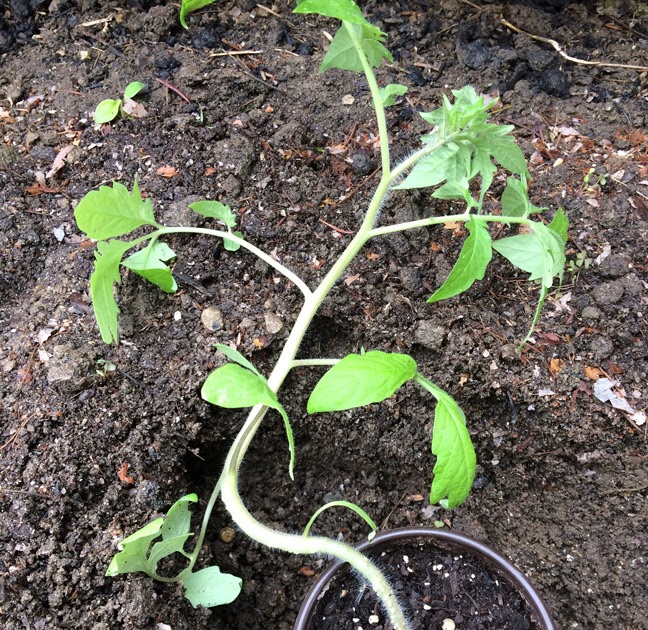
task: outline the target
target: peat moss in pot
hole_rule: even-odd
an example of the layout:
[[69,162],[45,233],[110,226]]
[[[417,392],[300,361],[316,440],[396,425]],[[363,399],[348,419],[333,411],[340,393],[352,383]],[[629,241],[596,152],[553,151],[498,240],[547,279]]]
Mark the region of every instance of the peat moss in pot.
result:
[[[361,544],[356,548],[373,559],[388,577],[408,615],[413,630],[556,630],[549,611],[524,575],[503,557],[482,543],[454,532],[425,528],[404,528],[381,533],[372,540]],[[386,618],[375,595],[345,563],[337,562],[327,568],[313,585],[304,602],[295,625],[295,630],[389,630],[392,626]]]

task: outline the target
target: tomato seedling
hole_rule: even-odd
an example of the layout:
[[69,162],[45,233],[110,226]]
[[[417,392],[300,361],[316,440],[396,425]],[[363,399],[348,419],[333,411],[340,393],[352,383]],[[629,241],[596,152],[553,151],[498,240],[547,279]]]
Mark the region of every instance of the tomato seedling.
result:
[[[275,365],[267,379],[247,358],[229,346],[217,345],[231,362],[212,371],[200,391],[204,400],[223,408],[251,408],[246,421],[234,440],[208,504],[192,551],[184,549],[192,539],[189,507],[198,497],[188,494],[173,505],[165,517],[156,520],[123,541],[108,570],[109,575],[140,571],[162,581],[181,581],[192,605],[213,606],[233,600],[241,589],[241,579],[220,572],[217,566],[193,571],[216,500],[220,497],[239,529],[265,546],[296,553],[330,555],[350,563],[375,589],[395,629],[407,629],[407,620],[392,590],[379,569],[355,549],[337,540],[308,535],[313,521],[322,510],[341,505],[354,510],[375,532],[375,524],[361,508],[348,502],[332,502],[318,510],[300,536],[269,528],[253,517],[237,492],[240,465],[267,411],[276,410],[284,420],[289,453],[288,472],[292,478],[296,464],[296,452],[290,420],[277,395],[287,375],[296,368],[329,366],[306,402],[307,413],[328,413],[382,402],[408,383],[419,387],[436,401],[431,451],[436,457],[429,500],[450,509],[462,503],[470,492],[477,462],[463,412],[454,399],[422,374],[412,356],[373,350],[340,358],[322,357],[296,359],[303,337],[327,295],[368,241],[398,232],[456,222],[465,225],[468,235],[450,275],[428,300],[434,302],[462,294],[485,275],[494,250],[539,284],[539,298],[529,337],[554,279],[563,279],[568,220],[560,208],[548,225],[535,217],[541,210],[530,203],[527,191],[529,176],[525,157],[511,135],[513,126],[489,123],[489,111],[494,105],[469,86],[453,92],[453,98],[444,97],[440,108],[421,115],[431,128],[421,139],[421,147],[397,165],[392,165],[385,111],[407,88],[392,84],[380,89],[373,70],[392,57],[384,45],[385,34],[367,21],[353,0],[304,0],[295,11],[301,14],[313,13],[337,19],[342,23],[321,63],[320,71],[339,69],[364,73],[370,90],[379,134],[382,174],[358,229],[318,286],[313,288],[288,268],[235,231],[236,217],[229,207],[217,201],[202,201],[189,206],[194,211],[221,224],[222,228],[163,226],[155,220],[151,199],[143,199],[136,180],[131,193],[120,183],[88,193],[74,210],[79,229],[98,242],[90,285],[95,314],[104,342],[118,342],[118,308],[113,289],[120,280],[120,267],[126,267],[170,293],[177,289],[169,263],[176,255],[161,239],[168,234],[201,234],[222,239],[227,250],[244,249],[260,258],[297,287],[303,295],[303,305]],[[430,189],[432,198],[453,201],[465,210],[447,215],[433,214],[419,221],[379,225],[378,213],[391,192],[421,188]],[[497,212],[486,212],[483,202],[498,170],[506,171],[506,182]],[[181,554],[188,563],[175,578],[157,575],[158,562],[171,554]],[[524,226],[524,231],[494,241],[489,225]],[[149,231],[128,241],[118,239],[143,226]],[[127,251],[146,245],[126,257]]]
[[95,124],[105,124],[110,122],[119,117],[120,118],[133,114],[138,117],[131,104],[135,96],[145,91],[147,86],[143,82],[136,81],[128,84],[124,91],[123,99],[106,99],[97,104],[93,117]]

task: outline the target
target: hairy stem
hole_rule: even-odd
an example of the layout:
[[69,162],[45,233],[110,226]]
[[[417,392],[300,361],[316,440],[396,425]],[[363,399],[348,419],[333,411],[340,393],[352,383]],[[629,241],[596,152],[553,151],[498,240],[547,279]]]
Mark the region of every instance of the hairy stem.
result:
[[365,55],[361,44],[358,40],[354,28],[343,21],[343,26],[354,43],[361,62],[366,79],[370,90],[378,128],[380,145],[382,169],[384,174],[388,173],[391,167],[390,154],[390,148],[386,120],[385,111],[380,93],[378,84],[370,64]]
[[260,542],[269,547],[297,554],[312,555],[330,555],[348,563],[363,576],[367,579],[384,606],[387,614],[397,630],[407,630],[408,624],[391,587],[381,571],[364,555],[346,544],[324,537],[303,537],[274,530],[262,524],[251,515],[243,503],[238,492],[235,472],[225,473],[222,488],[222,498],[236,523],[249,537]]
[[[445,215],[407,222],[384,226],[372,229],[369,236],[373,237],[380,236],[392,233],[431,226],[432,225],[450,222],[468,222],[473,215],[467,212],[454,215]],[[524,224],[533,225],[535,222],[530,219],[522,217],[512,217],[497,215],[478,215],[477,221]]]

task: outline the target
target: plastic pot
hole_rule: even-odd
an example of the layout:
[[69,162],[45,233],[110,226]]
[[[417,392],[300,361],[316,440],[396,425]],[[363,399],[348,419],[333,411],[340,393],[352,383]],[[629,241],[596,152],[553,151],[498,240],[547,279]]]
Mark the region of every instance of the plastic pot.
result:
[[[382,566],[386,551],[398,551],[401,559],[409,561],[409,557],[402,554],[401,548],[427,549],[430,556],[444,554],[459,562],[477,566],[484,570],[477,578],[506,588],[510,599],[523,606],[534,630],[556,630],[547,607],[524,575],[506,559],[484,544],[465,536],[445,530],[426,528],[403,528],[380,533],[371,541],[366,541],[358,545],[357,549],[371,555]],[[353,617],[361,613],[354,612],[363,588],[359,579],[355,577],[347,564],[337,561],[327,568],[315,582],[301,607],[294,630],[313,630],[317,624],[332,628],[343,627],[342,620],[334,621],[335,611],[331,611],[331,601],[335,601],[345,593],[350,593],[351,609],[346,616]],[[449,574],[437,573],[440,565],[434,565],[435,561],[424,558],[423,562],[430,580],[447,578]],[[377,621],[363,618],[353,623],[353,627],[373,628]],[[416,597],[397,591],[400,601],[405,604]],[[380,612],[381,625],[385,620],[380,606],[374,605],[373,610]],[[405,565],[405,572],[401,566],[401,573],[406,576],[409,569]],[[413,612],[406,607],[406,613],[411,619]],[[466,627],[458,619],[457,628]],[[504,601],[498,602],[494,606],[507,605]],[[424,605],[414,604],[420,611]],[[452,620],[452,612],[444,615]],[[335,589],[340,589],[341,593],[337,594]],[[328,622],[321,622],[328,616]]]

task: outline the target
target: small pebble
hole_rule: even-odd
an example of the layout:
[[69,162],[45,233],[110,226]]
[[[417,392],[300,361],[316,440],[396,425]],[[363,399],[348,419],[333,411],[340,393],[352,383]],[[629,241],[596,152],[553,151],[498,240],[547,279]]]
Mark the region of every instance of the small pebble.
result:
[[201,322],[205,328],[213,332],[220,330],[223,326],[223,317],[222,313],[218,308],[212,307],[207,307],[201,314]]
[[273,313],[269,312],[264,314],[266,329],[269,334],[276,334],[282,330],[284,325],[283,320],[278,316]]
[[234,529],[230,527],[223,527],[219,533],[219,537],[223,543],[230,543],[235,539],[236,533]]
[[442,626],[442,630],[455,630],[455,623],[452,619],[448,618],[447,618],[443,620]]

